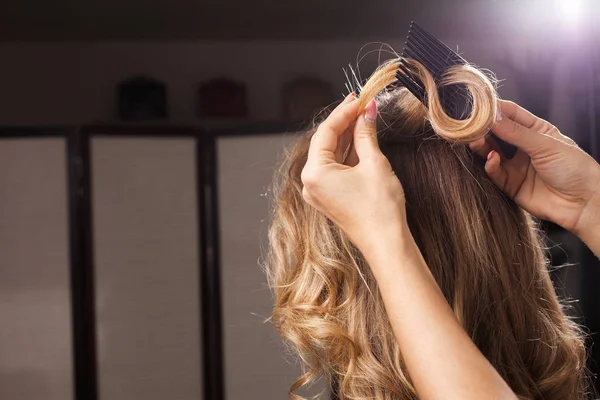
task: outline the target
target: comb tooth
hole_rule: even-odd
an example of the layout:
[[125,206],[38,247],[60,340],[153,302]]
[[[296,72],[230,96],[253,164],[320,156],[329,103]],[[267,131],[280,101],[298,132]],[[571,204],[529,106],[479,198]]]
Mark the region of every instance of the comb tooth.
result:
[[[445,70],[449,67],[455,65],[466,64],[466,61],[442,42],[426,31],[413,21],[411,25],[408,37],[404,47],[403,55],[414,59],[419,62],[432,73],[437,82]],[[459,113],[458,104],[468,95],[459,87],[453,88],[449,87],[445,89],[440,88],[439,92],[443,107],[449,114],[455,118],[459,118],[458,113]]]
[[402,85],[408,89],[423,105],[427,106],[427,103],[425,99],[419,89],[413,86],[410,81],[404,81],[399,75],[398,77],[398,82],[402,83]]
[[[412,53],[416,60],[423,63],[430,71],[434,75],[434,79],[439,80],[447,68],[453,64],[447,61],[453,58],[452,54],[458,56],[450,50],[441,42],[434,38],[434,42],[432,45],[431,41],[427,41],[423,35],[417,29],[411,30],[405,51],[406,55]],[[419,27],[416,23],[411,28]],[[454,92],[450,96],[455,99]]]
[[456,54],[445,45],[437,39],[427,35],[427,33],[414,28],[410,31],[410,35],[412,39],[417,41],[433,49],[436,53],[441,54],[445,56],[452,55],[451,53]]
[[[423,49],[418,48],[406,48],[405,51],[406,55],[423,64],[424,67],[429,70],[432,74],[435,82],[438,83],[443,73],[445,68],[438,58],[437,60],[434,54],[428,53]],[[443,96],[444,103],[449,102],[457,102],[458,100],[455,89],[450,91],[444,91],[444,98]],[[436,65],[431,64],[435,62]],[[441,96],[441,90],[440,93]]]
[[450,87],[444,87],[440,92],[440,101],[445,112],[453,118],[456,119],[460,119],[461,110],[460,105],[464,103],[465,96],[457,97],[458,95],[455,90],[446,90]]
[[423,103],[425,98],[425,93],[423,89],[419,84],[408,75],[404,75],[398,71],[396,78],[402,83]]
[[425,48],[430,55],[428,56],[435,60],[438,66],[442,66],[444,70],[451,66],[460,64],[455,61],[455,55],[452,51],[445,48],[440,47],[428,40],[418,32],[415,31],[412,37],[411,45],[416,47]]
[[415,81],[413,74],[402,63],[398,65],[399,69],[405,74],[401,74],[399,70],[396,75],[397,79],[408,89],[424,104],[426,104],[426,96],[424,88],[419,83],[416,79]]
[[418,32],[414,32],[411,38],[410,46],[416,49],[420,49],[424,54],[423,58],[428,60],[436,66],[436,71],[431,71],[440,76],[446,68],[447,69],[450,65],[448,62],[449,54],[433,46],[422,37]]
[[406,75],[409,78],[413,81],[418,84],[418,86],[424,89],[424,86],[421,80],[415,76],[415,72],[411,71],[412,66],[408,64],[406,60],[404,59],[403,58],[398,66]]
[[411,26],[411,30],[426,38],[430,42],[441,50],[455,54],[454,55],[457,60],[465,61],[461,57],[444,43],[432,34],[416,23]]
[[[432,74],[437,83],[442,73],[442,69],[438,67],[433,67],[429,64],[436,58],[423,53],[417,54],[410,48],[406,48],[405,53],[411,58],[423,64]],[[448,100],[456,101],[457,99],[455,95],[454,90],[446,95]]]
[[419,25],[415,23],[414,25],[414,29],[426,37],[433,43],[437,46],[449,52],[453,55],[455,60],[463,63],[467,63],[466,60],[440,40]]
[[418,25],[415,22],[412,26],[416,32],[442,53],[446,54],[453,63],[460,64],[466,64],[467,62],[457,53],[451,49],[441,41],[434,36],[430,33]]
[[438,47],[434,44],[429,41],[425,36],[421,36],[417,33],[413,37],[415,44],[421,46],[425,48],[435,56],[436,60],[446,68],[451,66],[465,64],[460,62],[456,62],[455,57],[455,53],[445,48]]
[[[463,65],[468,63],[462,57],[451,49],[438,39],[414,22],[412,22],[403,53],[403,57],[413,58],[429,70],[437,81],[448,68],[455,65]],[[450,116],[456,119],[462,119],[466,111],[465,102],[468,97],[468,91],[463,86],[458,85],[454,86],[448,86],[438,89],[443,108]]]
[[433,61],[436,57],[428,56],[422,49],[416,48],[412,48],[408,47],[410,48],[406,48],[406,55],[410,58],[420,63],[433,75],[435,80],[437,81],[441,75],[442,72],[440,67],[438,65],[434,65]]
[[420,43],[416,41],[416,35],[412,35],[412,41],[408,45],[406,53],[410,55],[417,61],[421,62],[432,74],[436,82],[440,81],[444,73],[449,66],[448,63],[443,63],[447,58],[447,56],[436,53],[430,46],[424,45],[420,45]]
[[397,77],[398,81],[400,82],[408,89],[413,93],[418,100],[425,104],[425,94],[421,87],[413,80],[409,77],[398,72]]

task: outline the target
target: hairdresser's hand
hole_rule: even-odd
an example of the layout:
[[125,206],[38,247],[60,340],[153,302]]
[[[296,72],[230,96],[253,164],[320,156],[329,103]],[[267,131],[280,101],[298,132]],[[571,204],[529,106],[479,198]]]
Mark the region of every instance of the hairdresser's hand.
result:
[[[375,101],[370,102],[366,107],[364,114],[359,116],[358,101],[349,95],[318,128],[311,141],[307,162],[302,172],[303,194],[305,201],[325,215],[344,231],[356,246],[368,257],[367,253],[374,252],[375,240],[381,240],[383,236],[396,237],[406,232],[405,202],[403,189],[389,162],[380,150],[377,141],[375,120],[377,113]],[[353,147],[344,161],[344,154],[351,142]]]
[[481,140],[472,144],[471,148],[487,160],[484,168],[494,183],[515,200],[515,202],[535,216],[551,221],[578,235],[584,239],[598,229],[600,222],[600,166],[588,155],[577,146],[573,140],[561,134],[557,128],[530,113],[512,102],[500,101],[503,118],[495,124],[492,130],[499,138],[518,147],[518,151],[514,158],[510,160],[501,157],[491,138]]

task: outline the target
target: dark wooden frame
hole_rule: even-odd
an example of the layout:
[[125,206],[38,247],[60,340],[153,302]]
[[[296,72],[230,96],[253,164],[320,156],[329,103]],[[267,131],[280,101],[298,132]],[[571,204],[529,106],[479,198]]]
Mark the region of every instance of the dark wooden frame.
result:
[[128,124],[122,125],[92,125],[77,129],[70,127],[50,127],[28,128],[16,127],[0,128],[0,139],[57,137],[64,138],[67,146],[66,177],[68,185],[70,279],[74,390],[74,400],[95,400],[99,399],[95,299],[95,283],[92,202],[91,138],[107,136],[126,137],[187,137],[196,139],[196,165],[198,220],[201,321],[203,365],[203,390],[205,399],[220,400],[225,399],[224,382],[221,296],[220,269],[221,265],[219,235],[217,150],[216,143],[219,137],[242,136],[260,134],[276,134],[299,131],[298,125],[275,123],[257,123],[215,128],[184,126]]
[[60,138],[65,140],[66,146],[66,178],[68,190],[69,230],[70,286],[73,362],[74,399],[96,400],[97,392],[94,297],[93,270],[90,270],[88,262],[91,258],[91,239],[88,234],[92,229],[86,226],[86,221],[90,220],[89,195],[89,188],[86,184],[89,180],[89,165],[86,161],[85,150],[80,137],[75,129],[67,127],[43,127],[31,128],[10,127],[0,129],[0,139],[35,138]]
[[[88,167],[91,163],[91,137],[132,137],[175,138],[180,137],[196,139],[196,183],[197,187],[199,268],[200,313],[201,349],[203,357],[203,390],[205,399],[224,399],[223,355],[220,271],[218,224],[214,217],[217,203],[214,177],[214,138],[203,129],[190,126],[148,125],[101,125],[84,127],[80,133],[87,149],[86,155]],[[91,237],[92,222],[91,215],[86,225],[91,229],[88,233]],[[91,190],[91,177],[88,176],[86,186]],[[88,260],[88,268],[93,270],[93,260]]]

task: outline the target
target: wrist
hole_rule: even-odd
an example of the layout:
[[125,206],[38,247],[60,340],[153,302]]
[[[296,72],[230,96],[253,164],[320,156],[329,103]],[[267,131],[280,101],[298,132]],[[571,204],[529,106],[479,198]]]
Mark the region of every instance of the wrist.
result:
[[385,264],[391,259],[396,259],[412,252],[413,249],[417,248],[416,244],[406,222],[402,222],[386,224],[386,226],[369,235],[369,240],[365,240],[359,248],[368,263],[373,267],[380,264]]
[[573,232],[573,233],[586,243],[600,239],[600,189],[587,203],[582,212],[578,223]]
[[378,246],[373,248],[371,252],[364,254],[366,260],[375,278],[380,289],[384,291],[391,288],[398,289],[399,280],[409,285],[426,276],[428,280],[434,279],[430,271],[414,238],[407,227],[405,232],[400,235],[392,237],[383,237]]

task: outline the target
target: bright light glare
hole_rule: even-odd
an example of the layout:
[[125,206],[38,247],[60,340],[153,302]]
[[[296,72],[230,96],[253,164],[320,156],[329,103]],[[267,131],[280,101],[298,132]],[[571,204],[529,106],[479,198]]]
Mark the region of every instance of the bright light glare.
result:
[[556,10],[557,10],[559,19],[568,25],[572,26],[576,26],[583,23],[586,0],[555,0]]

